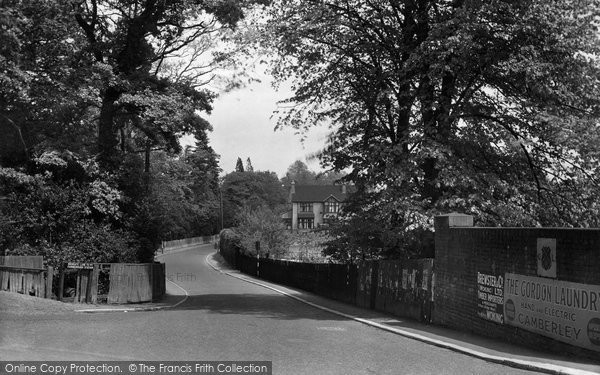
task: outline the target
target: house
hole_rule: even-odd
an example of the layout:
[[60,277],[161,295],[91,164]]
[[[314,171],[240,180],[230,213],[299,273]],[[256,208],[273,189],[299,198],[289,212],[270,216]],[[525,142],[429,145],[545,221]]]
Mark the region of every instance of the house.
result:
[[336,217],[349,194],[353,190],[353,186],[339,185],[298,185],[292,180],[289,199],[291,206],[291,210],[282,217],[286,221],[288,228],[295,230],[311,229],[328,224],[328,221]]

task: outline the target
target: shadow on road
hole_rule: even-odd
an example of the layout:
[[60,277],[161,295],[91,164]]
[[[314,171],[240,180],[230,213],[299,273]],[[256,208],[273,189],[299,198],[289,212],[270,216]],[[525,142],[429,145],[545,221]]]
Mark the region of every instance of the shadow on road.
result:
[[249,315],[261,318],[288,320],[303,319],[330,320],[342,321],[349,319],[306,305],[301,304],[297,301],[284,296],[261,294],[207,294],[203,295],[190,295],[188,299],[182,304],[171,310],[202,310],[217,314],[226,314]]

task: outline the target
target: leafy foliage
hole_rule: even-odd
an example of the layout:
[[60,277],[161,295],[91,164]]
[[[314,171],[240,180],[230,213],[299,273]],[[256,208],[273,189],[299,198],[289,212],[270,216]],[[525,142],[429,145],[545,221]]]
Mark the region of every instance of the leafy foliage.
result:
[[103,67],[94,63],[83,49],[82,38],[71,20],[70,5],[60,1],[47,1],[42,3],[34,1],[7,2],[0,12],[0,23],[2,46],[0,53],[0,129],[5,136],[0,140],[0,161],[5,165],[17,166],[29,160],[32,154],[40,154],[52,148],[69,149],[74,152],[89,151],[89,142],[93,142],[93,126],[90,122],[94,106],[98,104],[95,89],[104,73]]
[[285,259],[289,259],[296,260],[307,263],[324,263],[333,261],[339,261],[338,259],[331,257],[326,254],[323,254],[327,244],[333,239],[328,230],[315,230],[313,231],[299,231],[291,233],[290,246],[288,252],[282,257]]
[[[481,225],[599,226],[598,161],[600,99],[600,40],[598,33],[600,10],[597,2],[544,1],[540,0],[479,2],[461,1],[306,1],[282,0],[274,2],[263,42],[280,56],[272,69],[282,79],[295,77],[295,92],[281,124],[302,130],[320,122],[330,123],[333,131],[327,149],[319,155],[324,166],[336,170],[352,169],[347,179],[358,185],[358,204],[349,206],[347,212],[353,225],[341,223],[346,243],[368,253],[385,254],[394,248],[408,256],[416,234],[432,228],[431,217],[440,212],[455,211],[475,214]],[[370,238],[376,242],[361,243],[360,238]]]
[[196,84],[201,75],[185,73],[203,68],[210,71],[213,62],[203,66],[191,62],[179,72],[173,72],[173,64],[165,64],[168,68],[165,75],[161,76],[161,67],[180,52],[193,47],[197,41],[217,35],[221,30],[233,27],[244,15],[243,8],[251,3],[230,2],[162,1],[115,1],[92,0],[74,3],[74,21],[85,38],[85,45],[96,63],[107,66],[109,75],[101,84],[97,143],[101,165],[107,169],[115,169],[119,163],[119,152],[126,148],[129,140],[142,142],[146,147],[160,146],[177,152],[180,148],[175,138],[183,133],[202,134],[207,128],[207,122],[198,115],[197,110],[209,111],[212,95],[206,91],[197,89]]
[[[208,145],[207,133],[212,127],[200,114],[210,111],[214,95],[203,87],[215,66],[224,60],[223,54],[181,65],[175,62],[191,48],[198,60],[209,45],[243,17],[243,9],[254,2],[227,2],[201,3],[187,0],[163,2],[90,0],[73,3],[54,0],[40,1],[4,1],[0,14],[0,136],[0,209],[1,219],[0,247],[2,251],[47,254],[56,265],[65,259],[99,261],[126,260],[149,261],[162,239],[215,233],[218,210],[218,157]],[[194,135],[197,146],[182,153],[178,138],[184,134]]]
[[[7,249],[9,254],[43,255],[48,263],[58,267],[68,261],[105,262],[131,261],[135,258],[129,249],[137,244],[133,233],[119,227],[121,212],[119,206],[120,198],[110,186],[93,181],[89,182],[73,179],[67,181],[55,180],[55,174],[46,168],[43,174],[28,174],[9,168],[0,168],[0,196],[4,197],[1,208],[3,219],[0,223],[0,247]],[[59,164],[63,170],[67,168],[67,163],[63,160],[53,156],[52,161],[62,160]],[[40,166],[48,165],[48,157],[38,159]]]
[[242,212],[245,208],[252,210],[261,208],[274,210],[285,203],[287,198],[285,189],[281,185],[275,173],[266,171],[258,171],[256,172],[232,172],[223,177],[222,188],[224,227],[236,226],[239,218],[238,214]]
[[289,166],[285,176],[280,181],[286,186],[290,186],[291,182],[294,181],[300,185],[331,185],[341,180],[345,177],[345,173],[339,173],[331,171],[321,173],[317,173],[308,169],[308,167],[303,161],[297,160]]
[[290,241],[290,234],[281,220],[280,215],[276,212],[265,206],[259,206],[255,208],[244,207],[238,215],[238,224],[235,230],[239,235],[241,247],[248,253],[256,256],[256,242],[260,243],[260,254],[263,258],[268,253],[269,257],[278,258],[287,252]]

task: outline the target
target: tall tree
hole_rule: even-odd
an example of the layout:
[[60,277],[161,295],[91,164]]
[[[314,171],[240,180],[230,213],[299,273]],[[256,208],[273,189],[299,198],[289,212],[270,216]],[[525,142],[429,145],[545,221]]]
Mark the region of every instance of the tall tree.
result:
[[7,165],[21,165],[49,149],[69,149],[74,152],[85,152],[89,150],[88,144],[94,142],[94,131],[90,126],[94,113],[94,108],[98,103],[96,99],[99,79],[103,69],[94,65],[85,50],[84,38],[73,21],[69,3],[51,0],[46,2],[28,1],[5,2],[0,11],[0,79],[2,83],[0,90],[0,129],[4,135],[0,141],[0,161]]
[[241,158],[239,156],[236,162],[235,172],[244,172],[244,166]]
[[246,161],[245,170],[245,171],[252,172],[254,171],[254,169],[252,165],[250,157],[248,157]]
[[271,210],[278,210],[286,201],[286,193],[275,173],[267,171],[253,172],[239,172],[235,171],[223,177],[222,185],[224,220],[225,227],[233,226],[237,223],[238,217],[244,207],[253,210],[261,207],[265,207]]
[[431,228],[431,216],[440,211],[457,210],[476,214],[482,224],[535,225],[598,225],[599,202],[597,173],[600,169],[597,157],[600,78],[599,4],[593,0],[576,3],[562,0],[544,1],[540,0],[480,2],[462,1],[310,1],[276,0],[266,32],[265,44],[276,50],[280,57],[273,70],[281,78],[296,77],[293,105],[279,124],[304,129],[318,122],[332,122],[335,132],[321,158],[325,166],[338,170],[351,169],[350,178],[370,200],[363,207],[379,207],[379,225],[402,233],[416,227]]
[[105,167],[114,167],[118,160],[119,143],[124,140],[120,131],[129,125],[146,136],[146,148],[161,144],[177,151],[176,136],[183,132],[192,133],[206,131],[206,123],[198,119],[195,109],[207,110],[211,97],[206,92],[194,89],[193,82],[180,81],[174,84],[158,74],[165,59],[182,50],[203,36],[212,35],[224,27],[233,27],[243,16],[243,2],[220,1],[207,3],[184,0],[172,1],[120,1],[86,0],[72,3],[75,20],[86,37],[88,49],[97,63],[106,67],[107,74],[102,84],[98,124],[98,148],[100,160]]
[[286,174],[282,179],[282,183],[287,186],[289,186],[293,180],[298,184],[302,185],[309,184],[314,184],[316,177],[316,173],[308,169],[308,167],[305,163],[300,160],[297,160],[289,166],[286,172]]

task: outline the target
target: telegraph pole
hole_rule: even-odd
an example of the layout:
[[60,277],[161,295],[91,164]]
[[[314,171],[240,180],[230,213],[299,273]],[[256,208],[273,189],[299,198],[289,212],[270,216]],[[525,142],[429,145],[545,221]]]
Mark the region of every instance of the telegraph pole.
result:
[[220,197],[220,222],[221,232],[224,228],[223,227],[223,201],[222,192],[222,188],[220,185],[219,189]]

